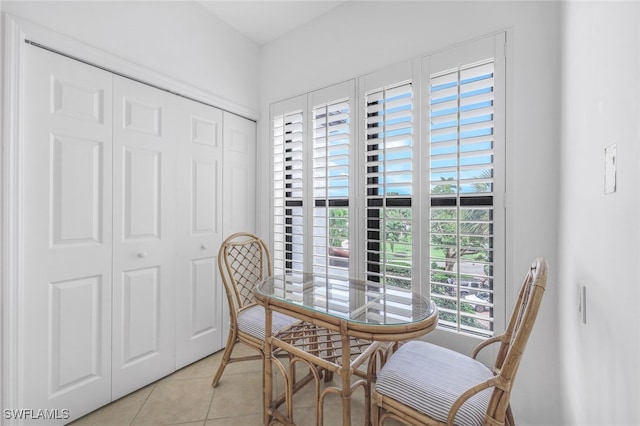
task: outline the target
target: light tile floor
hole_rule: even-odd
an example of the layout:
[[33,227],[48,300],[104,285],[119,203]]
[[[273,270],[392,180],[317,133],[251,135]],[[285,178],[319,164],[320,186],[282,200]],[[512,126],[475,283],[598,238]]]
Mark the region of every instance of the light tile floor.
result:
[[[258,360],[228,364],[217,387],[211,387],[211,380],[220,362],[222,350],[101,408],[70,424],[74,426],[110,426],[176,425],[193,426],[243,426],[262,425],[262,363]],[[315,425],[315,408],[311,383],[294,396],[294,419],[299,426]],[[341,403],[338,396],[330,394],[325,400],[324,409],[324,425],[341,425]],[[352,424],[357,425],[364,424],[364,395],[361,387],[353,394],[352,405]],[[234,355],[256,353],[242,344],[237,344],[234,350]]]

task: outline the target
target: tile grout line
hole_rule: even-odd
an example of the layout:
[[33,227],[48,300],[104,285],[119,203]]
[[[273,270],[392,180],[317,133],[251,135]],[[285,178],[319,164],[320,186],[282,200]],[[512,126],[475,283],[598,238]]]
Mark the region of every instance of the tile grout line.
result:
[[155,382],[151,384],[152,388],[144,400],[143,400],[135,414],[129,423],[129,426],[131,426],[135,421],[137,417],[140,413],[143,407],[147,402],[153,393],[156,389],[158,382],[157,380],[156,382]]
[[215,396],[217,391],[216,387],[211,386],[212,388],[212,393],[207,412],[205,416],[205,420],[203,424],[203,426],[205,426],[207,422],[209,419],[209,415],[211,411],[212,405],[213,407],[213,399]]

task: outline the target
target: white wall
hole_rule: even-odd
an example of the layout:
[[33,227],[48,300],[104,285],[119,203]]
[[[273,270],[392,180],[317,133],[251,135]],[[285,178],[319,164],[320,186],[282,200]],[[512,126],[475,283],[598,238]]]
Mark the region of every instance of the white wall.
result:
[[[542,308],[519,372],[511,402],[518,422],[525,425],[563,425],[558,338],[559,284],[556,278],[559,265],[557,261],[559,150],[559,4],[554,2],[381,2],[348,2],[316,20],[265,46],[262,51],[261,74],[261,119],[259,133],[259,190],[262,211],[269,211],[269,104],[296,95],[374,71],[386,65],[428,53],[502,29],[512,28],[513,39],[509,41],[508,124],[508,233],[507,250],[509,254],[508,293],[510,303],[527,267],[535,256],[546,256],[550,266],[549,282]],[[266,238],[269,234],[268,215],[264,214],[257,230]],[[575,309],[573,299],[564,309]]]
[[[640,425],[640,332],[638,328],[639,275],[640,167],[639,161],[640,41],[639,36],[640,4],[636,2],[568,2],[563,6],[562,87],[562,166],[561,173],[560,258],[561,306],[571,308],[577,305],[577,287],[583,284],[587,289],[587,324],[582,324],[574,308],[560,312],[560,351],[562,355],[564,388],[563,395],[567,410],[567,424],[582,425]],[[613,144],[617,146],[617,192],[604,195],[604,148]]]
[[258,75],[259,47],[213,15],[197,2],[135,1],[110,2],[106,1],[46,1],[42,2],[22,1],[2,1],[1,6],[2,12],[6,12],[81,41],[87,44],[215,95],[252,111],[258,111]]

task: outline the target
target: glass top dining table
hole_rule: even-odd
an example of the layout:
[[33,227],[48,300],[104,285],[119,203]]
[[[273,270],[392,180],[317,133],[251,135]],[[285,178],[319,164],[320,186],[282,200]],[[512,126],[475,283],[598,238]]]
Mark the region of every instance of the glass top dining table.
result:
[[[376,355],[388,350],[384,342],[400,342],[425,335],[436,327],[438,314],[435,304],[425,296],[407,289],[383,285],[377,282],[311,273],[289,273],[269,277],[259,282],[253,292],[265,311],[264,402],[264,425],[272,424],[274,420],[282,424],[295,424],[293,417],[293,395],[296,386],[290,373],[272,354],[274,350],[283,350],[291,356],[290,362],[302,361],[309,365],[316,365],[341,377],[340,384],[316,393],[316,414],[317,424],[322,424],[324,396],[328,393],[338,393],[342,399],[342,425],[351,425],[351,395],[358,386],[369,387],[373,379]],[[284,314],[300,320],[303,325],[285,337],[281,334],[272,335],[271,330],[275,313]],[[273,398],[273,366],[285,376],[288,384],[283,398]],[[332,356],[333,350],[317,349],[326,341],[340,355]],[[311,344],[301,337],[310,330],[312,334]],[[369,425],[370,411],[367,407],[364,422]],[[279,408],[282,401],[286,402],[286,409],[283,413]],[[325,330],[328,337],[324,340],[320,337],[324,332],[319,330]],[[354,375],[361,377],[356,382],[352,380]],[[364,366],[366,374],[360,374]]]
[[437,320],[437,309],[432,300],[416,292],[393,286],[385,286],[377,282],[311,273],[289,273],[269,277],[258,284],[254,292],[259,300],[269,300],[270,304],[293,311],[318,317],[331,322],[346,322],[350,331],[354,334],[360,332],[376,335],[375,340],[398,340],[394,334],[398,333],[402,334],[402,340],[422,335],[434,328]]

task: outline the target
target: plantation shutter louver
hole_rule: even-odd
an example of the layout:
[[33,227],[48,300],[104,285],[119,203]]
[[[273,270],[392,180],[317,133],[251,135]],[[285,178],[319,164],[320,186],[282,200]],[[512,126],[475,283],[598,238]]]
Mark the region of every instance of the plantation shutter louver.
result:
[[439,325],[483,336],[493,336],[494,248],[494,59],[490,58],[483,61],[464,65],[429,75],[430,95],[429,109],[430,131],[430,209],[429,220],[430,235],[431,295],[440,308]]
[[313,261],[313,272],[336,276],[349,277],[349,196],[350,146],[350,108],[348,99],[339,99],[313,106],[312,114],[313,149],[312,158],[313,192],[314,207],[313,212]]
[[292,110],[273,116],[273,180],[274,184],[273,195],[274,200],[273,261],[274,273],[281,273],[294,271],[303,272],[304,216],[304,179],[303,175],[304,165],[304,115],[302,110]]
[[412,265],[412,216],[413,176],[413,99],[412,84],[408,81],[368,91],[365,96],[366,168],[366,279],[411,289]]
[[352,196],[352,157],[353,145],[352,106],[355,95],[355,80],[351,80],[309,93],[308,108],[311,119],[309,125],[311,129],[310,141],[312,146],[310,153],[310,179],[312,188],[310,204],[312,209],[309,213],[312,219],[310,224],[311,266],[315,274],[327,276],[327,286],[324,294],[314,294],[314,301],[319,307],[339,316],[347,315],[353,302],[344,279],[349,277],[351,270],[350,241],[353,223],[351,219],[353,210]]

